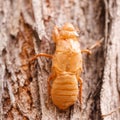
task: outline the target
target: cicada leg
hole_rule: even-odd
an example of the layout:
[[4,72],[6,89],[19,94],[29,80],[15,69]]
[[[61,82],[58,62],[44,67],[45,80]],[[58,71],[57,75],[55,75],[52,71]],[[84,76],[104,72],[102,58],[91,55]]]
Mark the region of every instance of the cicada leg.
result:
[[98,41],[89,48],[87,49],[90,50],[91,50],[95,48],[96,47],[100,46],[104,39],[103,37],[102,39]]
[[52,55],[44,53],[39,53],[41,54],[38,54],[29,59],[28,59],[27,63],[22,65],[22,67],[27,65],[31,62],[37,59],[37,58],[42,56],[47,57],[52,59],[54,57]]
[[98,41],[90,47],[86,49],[82,50],[81,49],[81,53],[85,53],[90,54],[92,53],[91,50],[98,46],[100,46],[100,45],[103,40],[103,37],[102,39]]
[[78,80],[80,85],[79,90],[79,99],[81,106],[82,104],[82,88],[83,82],[82,78],[79,77]]
[[39,57],[44,56],[45,57],[52,58],[53,56],[49,54],[43,53],[39,53],[41,54],[38,54],[31,58],[29,61],[30,62],[38,58]]
[[88,49],[84,49],[86,50],[81,50],[81,53],[84,53],[91,54],[91,51]]

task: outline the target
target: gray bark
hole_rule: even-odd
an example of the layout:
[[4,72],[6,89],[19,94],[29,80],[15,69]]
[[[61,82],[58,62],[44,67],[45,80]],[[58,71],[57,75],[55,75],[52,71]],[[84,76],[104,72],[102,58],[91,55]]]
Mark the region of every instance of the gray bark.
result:
[[104,118],[104,120],[116,120],[120,119],[120,112],[118,108],[119,108],[120,104],[120,53],[119,55],[120,47],[120,37],[119,32],[120,34],[120,27],[119,29],[120,23],[120,1],[118,0],[114,1],[109,1],[109,3],[108,4],[106,0],[105,2],[106,12],[106,21],[105,44],[106,51],[105,58],[105,62],[103,78],[102,80],[103,82],[101,93],[101,110],[102,114],[107,114],[111,113],[110,115]]
[[[117,109],[120,105],[120,53],[119,55],[120,47],[120,30],[119,26],[120,22],[120,4],[119,0],[88,0],[90,1],[82,0],[63,0],[59,1],[55,0],[11,0],[13,1],[5,0],[0,0],[0,119],[3,120],[103,120],[120,120],[120,114],[119,109]],[[47,79],[50,74],[51,60],[47,58],[43,57],[39,58],[26,66],[21,66],[27,63],[29,59],[40,52],[45,53],[54,54],[55,45],[52,40],[51,35],[54,25],[61,26],[66,22],[71,22],[76,28],[80,29],[80,41],[81,49],[84,49],[94,44],[102,38],[104,37],[104,40],[100,47],[98,47],[92,50],[92,55],[88,56],[83,54],[83,68],[84,70],[82,74],[83,84],[83,93],[82,100],[83,98],[82,109],[79,102],[78,100],[72,107],[65,111],[61,111],[53,104],[51,100],[48,100],[47,87]],[[108,114],[115,110],[116,108],[116,111],[106,117],[102,118],[102,115]]]

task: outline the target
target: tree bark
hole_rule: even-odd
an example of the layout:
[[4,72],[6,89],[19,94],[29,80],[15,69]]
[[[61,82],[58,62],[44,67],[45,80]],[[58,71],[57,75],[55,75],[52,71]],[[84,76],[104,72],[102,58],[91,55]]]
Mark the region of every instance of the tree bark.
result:
[[[53,0],[8,0],[0,0],[0,67],[1,65],[0,74],[0,119],[3,120],[103,120],[116,120],[120,119],[120,113],[118,109],[110,115],[103,118],[102,115],[108,114],[110,113],[120,106],[120,53],[119,55],[120,47],[120,30],[119,26],[120,22],[120,4],[119,0],[88,0],[90,1],[82,0],[84,1],[76,0],[61,0],[57,1]],[[78,100],[75,104],[65,111],[61,111],[53,104],[51,100],[48,100],[47,87],[47,79],[50,74],[52,61],[49,58],[41,57],[31,63],[24,65],[24,64],[28,63],[28,59],[39,53],[47,53],[52,54],[54,53],[55,45],[52,40],[51,35],[54,25],[61,26],[66,22],[70,22],[78,29],[80,29],[80,41],[81,49],[84,49],[94,44],[102,38],[104,37],[104,41],[102,42],[101,46],[96,48],[92,50],[92,55],[83,55],[83,71],[82,75],[83,83],[83,97],[82,95],[83,102],[81,107]]]
[[[105,62],[103,78],[102,80],[103,82],[101,93],[101,110],[102,114],[106,114],[111,113],[110,115],[104,118],[104,120],[116,120],[120,119],[120,110],[119,112],[120,103],[120,53],[119,55],[120,47],[120,34],[119,36],[120,30],[119,26],[120,24],[120,1],[118,0],[114,1],[105,1],[106,14],[105,37],[105,52],[106,50],[105,58]],[[119,108],[119,109],[115,109],[118,108]]]

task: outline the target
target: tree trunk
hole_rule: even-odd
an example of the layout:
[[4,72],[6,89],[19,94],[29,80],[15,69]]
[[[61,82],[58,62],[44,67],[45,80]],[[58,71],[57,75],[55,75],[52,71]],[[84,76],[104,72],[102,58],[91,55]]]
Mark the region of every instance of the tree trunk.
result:
[[[89,1],[81,0],[39,0],[0,0],[0,67],[1,65],[0,74],[0,119],[3,120],[103,120],[120,120],[120,113],[118,109],[114,112],[110,113],[120,106],[120,54],[118,54],[120,50],[120,0],[87,0]],[[51,60],[47,58],[43,57],[38,58],[37,60],[24,66],[24,64],[28,63],[28,59],[32,58],[35,54],[42,53],[54,54],[55,45],[52,40],[51,35],[54,25],[61,26],[66,22],[71,22],[75,27],[80,29],[80,41],[81,49],[84,49],[94,44],[99,40],[104,37],[104,40],[100,47],[98,47],[92,50],[92,55],[83,55],[83,68],[84,70],[82,74],[83,86],[82,107],[78,101],[71,107],[65,111],[61,111],[53,104],[51,100],[48,100],[47,87],[47,79],[50,74],[51,69]],[[102,115],[112,113],[108,116],[102,118]]]

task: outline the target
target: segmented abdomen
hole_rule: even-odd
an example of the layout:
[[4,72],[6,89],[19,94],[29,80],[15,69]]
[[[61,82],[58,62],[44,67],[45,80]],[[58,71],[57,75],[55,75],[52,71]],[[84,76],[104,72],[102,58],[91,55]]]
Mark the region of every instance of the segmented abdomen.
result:
[[51,92],[51,95],[53,103],[58,107],[58,108],[63,110],[68,108],[70,106],[74,104],[78,97],[78,82],[75,75],[72,75],[65,73],[60,75],[53,81]]

